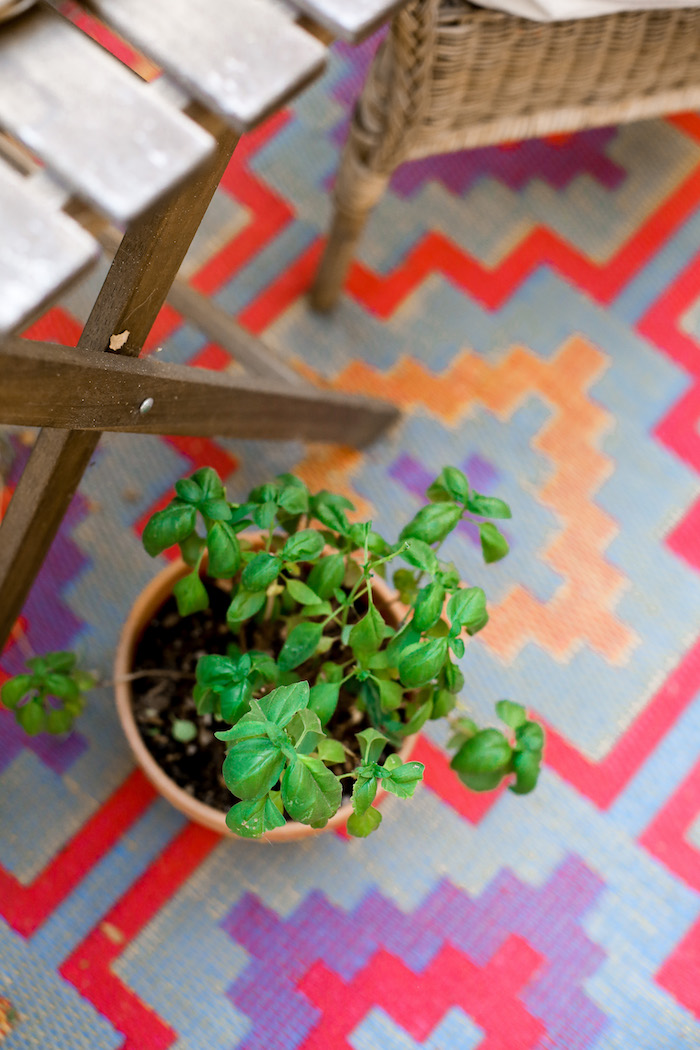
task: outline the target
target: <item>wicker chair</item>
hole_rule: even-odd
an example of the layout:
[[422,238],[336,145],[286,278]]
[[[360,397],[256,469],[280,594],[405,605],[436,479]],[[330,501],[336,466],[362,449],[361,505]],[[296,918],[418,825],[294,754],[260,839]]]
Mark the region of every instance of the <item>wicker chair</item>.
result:
[[658,116],[700,107],[700,8],[635,11],[573,21],[541,23],[473,6],[465,0],[413,0],[395,16],[390,31],[377,52],[353,116],[334,191],[334,214],[328,240],[311,295],[312,306],[322,311],[331,308],[337,300],[369,212],[380,199],[395,168],[402,162],[434,154]]

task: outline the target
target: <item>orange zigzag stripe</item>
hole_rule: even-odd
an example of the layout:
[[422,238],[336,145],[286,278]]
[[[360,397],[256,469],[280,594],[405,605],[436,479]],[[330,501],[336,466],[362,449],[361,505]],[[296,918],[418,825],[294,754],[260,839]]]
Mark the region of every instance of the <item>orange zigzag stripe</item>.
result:
[[[331,383],[336,390],[377,395],[410,410],[420,405],[452,426],[478,402],[506,421],[525,398],[537,392],[552,409],[552,416],[533,442],[554,464],[554,472],[539,494],[539,500],[555,512],[563,527],[541,556],[564,579],[553,598],[545,604],[518,584],[492,613],[492,624],[480,637],[505,660],[513,660],[528,641],[536,642],[557,659],[564,660],[585,642],[612,663],[622,663],[638,640],[636,634],[616,617],[613,610],[626,584],[625,576],[604,558],[605,550],[618,531],[616,523],[592,501],[596,491],[613,470],[611,462],[596,448],[599,440],[612,424],[612,417],[586,397],[586,390],[607,365],[603,353],[580,336],[570,337],[551,360],[541,360],[525,347],[516,346],[495,366],[471,352],[462,351],[444,373],[436,375],[415,359],[404,357],[387,373],[380,373],[366,362],[354,361]],[[298,468],[303,476],[314,477],[320,462],[337,484],[355,500],[350,479],[359,462],[358,454],[345,450],[315,452]],[[300,369],[318,382],[318,378],[300,363]]]

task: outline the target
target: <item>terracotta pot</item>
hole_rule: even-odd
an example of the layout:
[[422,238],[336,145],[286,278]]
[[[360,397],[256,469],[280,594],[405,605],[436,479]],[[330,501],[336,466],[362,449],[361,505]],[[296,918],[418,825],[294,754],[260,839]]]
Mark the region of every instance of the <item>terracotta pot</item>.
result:
[[[220,834],[242,841],[261,841],[242,839],[229,830],[225,822],[225,813],[194,798],[175,783],[157,763],[145,745],[135,720],[133,712],[131,682],[125,678],[133,671],[133,659],[140,638],[155,614],[170,596],[175,582],[191,570],[184,562],[178,559],[163,569],[142,591],[132,607],[122,630],[115,656],[114,672],[116,704],[119,717],[129,745],[138,764],[159,793],[188,818]],[[344,828],[352,811],[351,803],[347,803],[341,807],[324,828],[314,829],[298,822],[290,821],[262,837],[265,841],[284,842],[305,838],[336,829]],[[375,576],[373,590],[384,609],[399,610],[400,606],[391,604],[393,596],[386,584]],[[398,753],[405,762],[414,748],[416,737],[408,737]],[[377,794],[377,800],[385,794],[380,788]],[[398,623],[399,615],[394,613],[393,619]]]

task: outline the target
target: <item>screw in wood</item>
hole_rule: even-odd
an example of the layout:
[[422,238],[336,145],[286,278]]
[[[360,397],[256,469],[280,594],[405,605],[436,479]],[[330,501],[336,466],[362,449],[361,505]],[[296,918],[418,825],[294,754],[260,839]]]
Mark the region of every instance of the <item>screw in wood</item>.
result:
[[152,408],[154,404],[154,399],[151,397],[147,397],[141,404],[139,410],[141,414],[147,414]]

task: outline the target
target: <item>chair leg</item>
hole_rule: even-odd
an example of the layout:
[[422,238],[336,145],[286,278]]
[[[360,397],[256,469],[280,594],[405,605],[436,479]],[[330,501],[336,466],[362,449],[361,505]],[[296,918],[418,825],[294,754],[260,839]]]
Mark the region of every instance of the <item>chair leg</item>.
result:
[[335,306],[345,283],[360,238],[372,209],[382,196],[389,182],[390,175],[371,171],[352,154],[353,141],[352,134],[341,161],[334,198],[334,210],[329,234],[310,295],[310,303],[317,312],[328,312]]

